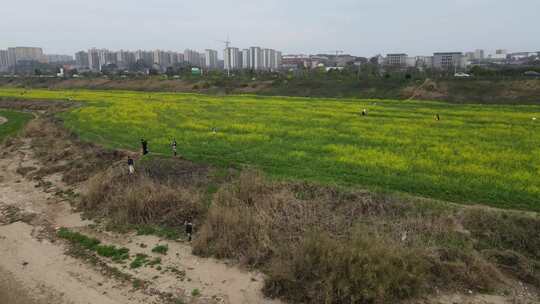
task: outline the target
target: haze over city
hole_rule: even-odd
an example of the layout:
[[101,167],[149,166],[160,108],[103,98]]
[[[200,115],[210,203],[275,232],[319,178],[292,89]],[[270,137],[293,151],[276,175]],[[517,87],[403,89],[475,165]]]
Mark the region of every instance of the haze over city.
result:
[[519,0],[511,2],[476,0],[431,1],[427,0],[399,1],[383,0],[289,1],[281,0],[260,2],[243,0],[191,2],[165,0],[146,2],[96,0],[90,3],[61,0],[49,2],[31,0],[14,2],[2,7],[1,28],[6,29],[0,33],[0,49],[16,45],[42,46],[49,53],[73,54],[79,50],[94,47],[104,47],[114,49],[161,49],[180,50],[190,48],[202,50],[208,48],[223,50],[223,41],[229,35],[233,46],[249,46],[254,45],[269,46],[287,53],[322,53],[338,49],[354,55],[368,56],[380,53],[404,52],[417,55],[441,51],[462,51],[478,48],[485,49],[488,54],[499,48],[520,51],[524,50],[535,51],[540,49],[540,27],[536,25],[540,2],[535,0]]

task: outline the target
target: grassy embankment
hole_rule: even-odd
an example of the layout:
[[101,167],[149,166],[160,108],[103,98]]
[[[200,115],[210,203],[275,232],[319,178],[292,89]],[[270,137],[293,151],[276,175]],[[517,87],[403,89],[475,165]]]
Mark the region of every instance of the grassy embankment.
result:
[[[150,152],[170,154],[169,142],[175,137],[178,142],[179,153],[187,159],[219,166],[250,165],[278,178],[311,181],[348,186],[363,186],[386,191],[396,191],[462,203],[480,203],[497,207],[540,211],[540,181],[537,177],[540,170],[540,119],[540,106],[509,106],[455,105],[433,102],[378,100],[350,100],[239,96],[220,97],[190,94],[150,93],[119,91],[59,91],[2,89],[0,96],[45,99],[68,99],[86,101],[85,105],[62,114],[66,126],[86,140],[114,148],[138,149],[141,136],[149,140]],[[365,107],[369,113],[366,117],[358,115]],[[433,117],[440,114],[440,122]]]

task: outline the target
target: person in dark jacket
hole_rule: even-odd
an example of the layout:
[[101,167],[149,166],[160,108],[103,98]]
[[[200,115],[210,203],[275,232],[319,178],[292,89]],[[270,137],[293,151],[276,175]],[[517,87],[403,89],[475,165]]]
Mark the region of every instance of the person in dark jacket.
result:
[[127,160],[129,172],[130,175],[134,174],[134,160],[130,157],[132,156],[128,156],[128,160]]
[[174,156],[177,156],[177,144],[176,139],[172,139],[174,140],[172,141],[171,146]]
[[436,115],[436,120],[439,121],[440,121],[440,117],[438,113]]
[[143,137],[141,140],[142,151],[143,155],[149,154],[148,153],[148,143]]
[[193,224],[191,220],[190,219],[186,221],[185,222],[185,232],[188,238],[188,241],[191,242],[192,238],[193,228]]

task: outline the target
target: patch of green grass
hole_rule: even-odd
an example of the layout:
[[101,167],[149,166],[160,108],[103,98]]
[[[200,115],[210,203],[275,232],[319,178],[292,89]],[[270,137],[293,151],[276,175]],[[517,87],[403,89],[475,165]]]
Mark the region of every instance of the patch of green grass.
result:
[[152,252],[161,254],[166,255],[168,251],[168,245],[156,245],[152,250]]
[[129,249],[123,247],[119,248],[113,245],[100,245],[101,242],[95,238],[89,237],[78,232],[74,232],[62,227],[57,232],[57,236],[61,238],[65,239],[72,243],[80,246],[84,248],[95,252],[101,256],[110,258],[114,261],[118,262],[123,261],[129,258]]
[[197,297],[201,295],[201,293],[199,289],[196,288],[192,290],[191,294],[193,297]]
[[[375,100],[246,96],[213,96],[171,93],[153,93],[151,103],[147,93],[124,91],[65,91],[31,90],[24,98],[49,99],[64,99],[71,95],[76,101],[86,101],[85,105],[61,114],[66,126],[84,140],[98,143],[106,147],[139,150],[141,136],[148,140],[151,153],[171,155],[169,144],[172,138],[176,138],[180,155],[192,161],[206,163],[222,168],[249,165],[279,179],[312,181],[349,187],[367,187],[373,190],[400,192],[463,203],[480,203],[497,207],[540,211],[540,181],[537,177],[540,171],[540,119],[540,107],[535,105],[527,106],[460,105],[421,101]],[[2,88],[0,96],[11,97],[19,96],[22,90]],[[364,107],[368,112],[367,116],[358,115]],[[435,114],[440,114],[441,121],[434,120]]]
[[130,264],[130,268],[134,269],[137,268],[141,267],[145,265],[149,262],[148,257],[146,254],[142,254],[138,253],[140,254],[136,254],[135,258]]
[[33,116],[31,114],[27,113],[13,111],[3,110],[0,109],[0,117],[3,117],[7,119],[7,122],[0,124],[0,142],[1,142],[8,137],[13,135],[20,131],[25,125],[28,121],[32,119]]
[[117,247],[113,245],[108,245],[110,246],[98,246],[96,250],[97,253],[102,256],[112,258],[113,261],[120,261],[125,260],[129,258],[129,249],[124,247],[120,248],[117,248]]

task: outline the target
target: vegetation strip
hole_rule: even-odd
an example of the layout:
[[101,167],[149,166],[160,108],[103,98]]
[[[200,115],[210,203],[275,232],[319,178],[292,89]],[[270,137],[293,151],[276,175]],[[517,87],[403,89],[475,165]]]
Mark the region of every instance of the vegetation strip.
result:
[[[405,192],[417,195],[463,203],[480,203],[496,207],[540,211],[540,179],[536,178],[540,165],[538,145],[540,141],[540,119],[540,106],[502,106],[456,105],[432,102],[379,100],[339,100],[335,99],[240,96],[219,97],[193,94],[153,93],[121,91],[62,91],[32,90],[25,93],[24,98],[86,101],[85,106],[73,109],[61,115],[66,126],[86,141],[99,143],[109,148],[139,150],[141,136],[148,140],[151,153],[171,155],[170,141],[177,139],[179,155],[189,160],[223,167],[249,165],[260,169],[276,178],[291,180],[307,180],[325,184],[368,187],[376,190]],[[0,96],[20,97],[21,89],[0,89]],[[359,114],[363,109],[367,110],[367,117]]]
[[57,232],[58,237],[65,239],[88,250],[96,252],[100,256],[111,258],[112,260],[117,262],[129,259],[129,249],[124,247],[118,248],[113,245],[101,245],[100,241],[94,238],[89,237],[77,232],[70,231],[69,229],[61,227]]

